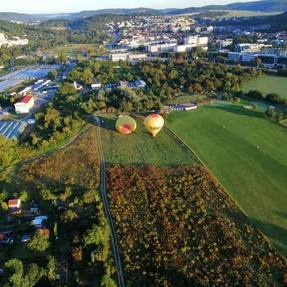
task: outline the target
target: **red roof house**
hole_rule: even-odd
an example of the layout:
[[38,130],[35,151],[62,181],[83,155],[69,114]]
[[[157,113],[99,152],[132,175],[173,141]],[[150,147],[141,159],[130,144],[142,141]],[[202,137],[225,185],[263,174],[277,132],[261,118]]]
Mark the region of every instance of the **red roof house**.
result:
[[19,199],[12,199],[8,201],[8,208],[11,209],[17,208],[18,210],[21,206],[21,200]]

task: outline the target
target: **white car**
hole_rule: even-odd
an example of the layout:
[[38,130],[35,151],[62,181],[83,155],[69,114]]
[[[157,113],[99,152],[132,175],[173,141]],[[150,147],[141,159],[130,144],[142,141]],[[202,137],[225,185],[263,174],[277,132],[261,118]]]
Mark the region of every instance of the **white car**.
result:
[[35,122],[35,119],[29,119],[28,118],[27,123],[31,125],[34,124],[35,124],[36,120]]
[[21,239],[21,242],[24,243],[28,242],[30,240],[30,236],[28,235],[23,235]]

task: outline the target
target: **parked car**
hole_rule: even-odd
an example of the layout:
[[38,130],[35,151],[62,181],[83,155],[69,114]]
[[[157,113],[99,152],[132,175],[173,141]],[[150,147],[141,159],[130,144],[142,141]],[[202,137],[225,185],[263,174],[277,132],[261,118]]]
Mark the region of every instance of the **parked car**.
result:
[[29,241],[30,239],[30,235],[23,235],[21,238],[21,243],[25,243]]

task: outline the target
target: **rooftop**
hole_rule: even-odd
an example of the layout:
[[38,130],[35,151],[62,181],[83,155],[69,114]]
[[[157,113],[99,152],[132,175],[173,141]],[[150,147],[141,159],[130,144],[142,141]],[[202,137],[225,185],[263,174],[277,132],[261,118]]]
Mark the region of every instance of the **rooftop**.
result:
[[30,95],[27,95],[25,96],[18,101],[18,103],[29,103],[29,101],[34,97]]

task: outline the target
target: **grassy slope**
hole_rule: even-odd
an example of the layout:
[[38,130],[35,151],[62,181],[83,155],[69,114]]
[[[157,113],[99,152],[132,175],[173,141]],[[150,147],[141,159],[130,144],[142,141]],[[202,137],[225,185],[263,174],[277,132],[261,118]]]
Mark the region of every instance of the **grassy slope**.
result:
[[267,75],[265,75],[250,81],[243,86],[243,92],[247,92],[251,90],[258,90],[262,92],[265,95],[269,93],[277,93],[280,97],[285,98],[287,98],[287,78],[285,77],[273,76]]
[[115,119],[104,118],[105,123],[102,130],[102,135],[106,160],[111,163],[124,164],[145,164],[168,165],[194,164],[191,153],[184,147],[179,145],[177,141],[164,130],[161,131],[155,139],[154,139],[146,132],[141,120],[137,120],[138,128],[134,134],[127,136],[121,135],[114,130]]
[[243,209],[248,214],[255,224],[263,230],[283,252],[287,255],[287,215],[286,211],[287,201],[287,138],[286,129],[263,118],[259,113],[244,110],[232,105],[219,107],[211,106],[205,106],[194,112],[176,112],[171,114],[168,119],[169,126],[187,143],[193,148]]
[[222,11],[229,13],[226,15],[224,15],[217,18],[229,18],[238,17],[236,18],[245,17],[255,17],[270,16],[279,14],[281,13],[275,12],[269,12],[271,13],[263,12],[250,11],[242,10],[224,10]]

